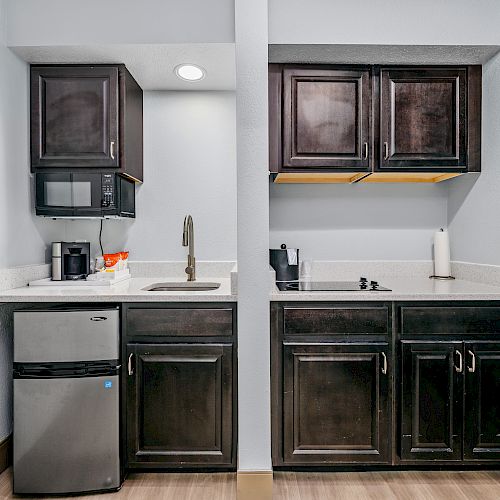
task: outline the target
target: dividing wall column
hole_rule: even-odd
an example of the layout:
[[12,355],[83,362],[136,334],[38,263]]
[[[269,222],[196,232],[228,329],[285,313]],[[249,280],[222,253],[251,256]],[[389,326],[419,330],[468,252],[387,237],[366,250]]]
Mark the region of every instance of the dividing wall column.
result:
[[238,342],[239,346],[238,375],[239,394],[238,415],[239,434],[238,441],[238,499],[249,498],[256,500],[271,498],[272,477],[271,468],[270,399],[269,278],[268,256],[269,240],[268,126],[267,121],[268,98],[267,89],[268,35],[268,9],[267,0],[235,0],[235,24],[237,88],[236,92],[237,132],[238,280]]

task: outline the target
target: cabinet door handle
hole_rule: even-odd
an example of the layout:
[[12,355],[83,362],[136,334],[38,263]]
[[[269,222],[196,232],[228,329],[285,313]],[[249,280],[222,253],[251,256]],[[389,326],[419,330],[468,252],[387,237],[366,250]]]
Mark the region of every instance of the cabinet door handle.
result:
[[115,141],[111,141],[110,144],[110,155],[113,160],[115,159],[115,151],[114,153],[115,145]]
[[363,159],[368,159],[369,151],[369,146],[368,142],[365,142],[363,146]]
[[128,375],[131,376],[134,374],[134,370],[132,365],[132,361],[134,354],[132,353],[130,353],[128,357],[128,365],[127,363],[128,369]]
[[387,160],[389,156],[389,153],[388,142],[384,142],[384,160]]
[[467,368],[470,373],[474,373],[476,368],[476,361],[475,354],[470,350],[468,350],[468,353],[471,357],[471,366]]
[[458,357],[459,359],[459,363],[458,368],[456,365],[455,368],[456,372],[458,373],[462,373],[463,369],[463,360],[462,353],[458,350],[456,350],[455,353]]
[[383,358],[383,365],[381,370],[383,375],[387,374],[387,371],[388,367],[386,354],[383,352],[381,352],[381,354]]

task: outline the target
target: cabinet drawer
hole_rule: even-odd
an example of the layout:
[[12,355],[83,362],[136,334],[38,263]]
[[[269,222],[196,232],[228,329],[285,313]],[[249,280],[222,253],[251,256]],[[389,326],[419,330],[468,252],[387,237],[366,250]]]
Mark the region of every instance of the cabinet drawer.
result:
[[390,331],[389,312],[387,306],[360,307],[338,306],[325,306],[323,307],[284,307],[284,330],[285,334],[363,334],[386,334]]
[[453,306],[449,307],[423,306],[417,307],[413,306],[409,307],[404,306],[400,308],[400,330],[402,334],[479,334],[500,333],[500,307],[470,306]]
[[232,336],[233,330],[233,312],[231,308],[224,309],[206,308],[189,309],[175,308],[130,308],[127,312],[127,332],[129,336],[137,335],[150,336],[175,336],[192,337],[227,336]]

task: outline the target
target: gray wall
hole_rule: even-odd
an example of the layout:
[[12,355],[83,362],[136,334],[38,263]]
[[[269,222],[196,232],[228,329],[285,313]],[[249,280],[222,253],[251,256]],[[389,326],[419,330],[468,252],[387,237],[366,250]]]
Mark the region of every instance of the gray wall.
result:
[[406,45],[415,44],[429,45],[436,44],[451,45],[498,44],[500,40],[500,9],[497,0],[357,0],[269,0],[269,43],[326,44],[397,44]]
[[[195,227],[195,255],[198,260],[236,260],[236,165],[235,92],[171,92],[144,92],[144,184],[136,188],[137,216],[133,221],[105,220],[103,228],[103,244],[105,253],[129,249],[131,260],[184,260],[187,250],[181,246],[182,226],[184,216],[189,213],[193,216]],[[45,221],[38,219],[35,224],[44,226],[40,230],[48,243],[53,239],[73,240],[82,239],[90,240],[93,256],[98,250],[99,221],[51,221],[48,228]]]
[[367,185],[298,185],[272,184],[270,190],[270,243],[272,248],[278,248],[282,242],[291,248],[300,248],[301,258],[319,260],[430,260],[432,256],[432,235],[438,228],[447,226],[447,188],[446,184],[428,185],[395,184]]
[[[270,244],[275,247],[282,242],[301,248],[303,257],[317,259],[429,259],[431,255],[431,238],[433,230],[449,223],[452,259],[500,265],[500,230],[496,221],[500,208],[500,140],[500,61],[498,56],[484,67],[483,122],[483,173],[479,176],[469,176],[449,181],[440,186],[400,186],[394,185],[352,186],[272,186],[270,197]],[[497,0],[468,1],[402,0],[356,0],[349,2],[325,0],[271,0],[269,4],[269,44],[330,44],[465,45],[500,44],[500,8]]]
[[[30,179],[28,156],[29,152],[28,133],[29,122],[28,115],[29,104],[28,77],[28,66],[7,49],[4,42],[4,11],[0,2],[0,174],[0,268],[44,262],[44,251],[45,247],[44,236],[38,231],[47,226],[42,222],[36,222],[31,210]],[[45,236],[49,237],[48,231],[44,231]]]
[[482,152],[482,173],[478,176],[470,176],[452,181],[449,188],[448,214],[452,255],[454,260],[500,265],[500,78],[500,54],[483,66]]
[[9,45],[80,45],[128,43],[187,43],[234,42],[234,0],[218,0],[214,3],[203,0],[87,0],[83,2],[60,0],[5,0],[7,5],[9,20],[7,35]]

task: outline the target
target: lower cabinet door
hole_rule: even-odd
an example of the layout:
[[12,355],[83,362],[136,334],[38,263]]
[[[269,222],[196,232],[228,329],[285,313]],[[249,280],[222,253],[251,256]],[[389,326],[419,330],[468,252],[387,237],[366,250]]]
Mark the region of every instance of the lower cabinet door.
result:
[[127,350],[128,361],[127,404],[127,449],[129,467],[146,466],[191,466],[232,465],[232,436],[233,432],[232,411],[232,346],[224,344],[147,345],[141,344],[129,344]]
[[464,443],[464,460],[500,460],[500,343],[484,342],[465,342],[465,349],[466,366],[465,373]]
[[402,384],[401,407],[401,460],[462,460],[462,431],[463,361],[463,342],[424,342],[402,341]]
[[284,343],[283,413],[283,448],[285,464],[322,465],[344,463],[388,463],[390,459],[391,442],[389,428],[390,405],[388,396],[389,360],[387,343],[357,344],[292,344]]

